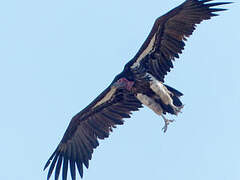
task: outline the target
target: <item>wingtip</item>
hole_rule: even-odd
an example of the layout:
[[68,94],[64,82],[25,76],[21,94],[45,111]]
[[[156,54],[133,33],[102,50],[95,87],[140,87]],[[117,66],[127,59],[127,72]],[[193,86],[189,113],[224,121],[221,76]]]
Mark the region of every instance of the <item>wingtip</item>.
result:
[[46,169],[50,164],[53,158],[57,151],[57,149],[56,149],[47,161],[43,169],[44,172]]
[[[200,2],[205,3],[207,3],[214,0],[200,0]],[[220,2],[218,3],[225,4],[230,4],[234,2]],[[211,4],[211,3],[210,2],[210,4]]]
[[223,2],[223,4],[232,4],[236,2],[234,2]]
[[210,1],[201,1],[202,4],[209,7],[218,6],[229,4],[235,3],[233,2],[220,2],[206,3]]
[[207,3],[202,1],[203,5],[207,7],[213,12],[220,11],[225,11],[229,9],[221,8],[213,8],[216,7],[223,5],[230,4],[234,3],[232,2],[221,2],[211,3]]
[[234,2],[220,2],[222,6],[223,5],[226,4],[230,4]]
[[51,161],[52,160],[48,160],[45,165],[43,169],[43,171],[45,171],[47,167],[48,167]]
[[229,10],[225,8],[211,8],[211,12],[216,12]]

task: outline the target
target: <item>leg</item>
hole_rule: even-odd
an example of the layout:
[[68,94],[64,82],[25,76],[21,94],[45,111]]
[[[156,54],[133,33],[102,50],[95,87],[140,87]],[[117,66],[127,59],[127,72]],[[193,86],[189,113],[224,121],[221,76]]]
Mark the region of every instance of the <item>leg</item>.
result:
[[162,115],[161,115],[164,120],[165,124],[163,128],[161,129],[165,132],[164,133],[167,131],[168,125],[172,122],[174,122],[174,120],[165,119],[167,118],[165,117]]

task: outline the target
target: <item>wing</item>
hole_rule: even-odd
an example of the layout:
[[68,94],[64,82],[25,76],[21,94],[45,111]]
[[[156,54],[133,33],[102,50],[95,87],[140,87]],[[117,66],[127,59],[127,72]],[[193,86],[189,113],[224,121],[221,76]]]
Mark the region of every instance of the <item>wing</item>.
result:
[[102,93],[88,106],[79,113],[73,117],[60,143],[45,165],[44,170],[50,165],[48,173],[47,179],[49,179],[55,167],[55,179],[58,179],[61,168],[62,170],[62,179],[66,180],[67,178],[68,165],[70,168],[71,176],[73,180],[77,179],[76,178],[76,166],[78,170],[81,177],[83,176],[83,163],[87,169],[92,156],[93,150],[95,148],[99,145],[98,139],[103,139],[108,137],[113,128],[117,125],[123,124],[123,118],[129,118],[132,111],[136,111],[142,106],[140,102],[136,99],[134,95],[129,93],[129,91],[122,89],[118,89],[113,86],[110,86]]
[[212,7],[225,4],[229,4],[229,2],[207,3],[213,0],[186,0],[184,3],[169,12],[161,17],[157,18],[150,33],[142,46],[136,55],[129,63],[132,69],[136,69],[143,68],[148,72],[155,76],[159,80],[163,82],[164,81],[164,77],[170,70],[173,66],[172,62],[175,58],[179,58],[179,54],[181,54],[183,49],[185,45],[186,37],[188,37],[192,34],[195,29],[196,25],[205,20],[209,19],[214,16],[218,16],[214,12],[222,11],[227,9],[212,8]]

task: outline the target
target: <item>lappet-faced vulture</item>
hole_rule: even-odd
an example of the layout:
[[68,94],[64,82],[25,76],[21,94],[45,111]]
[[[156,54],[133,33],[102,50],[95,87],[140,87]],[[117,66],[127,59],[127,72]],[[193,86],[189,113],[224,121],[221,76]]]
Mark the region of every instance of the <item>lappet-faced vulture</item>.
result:
[[62,169],[62,179],[67,180],[68,167],[70,169],[71,179],[76,180],[76,168],[82,178],[83,174],[83,164],[87,169],[92,156],[93,151],[99,144],[98,139],[103,139],[108,137],[110,132],[118,125],[123,125],[123,118],[130,118],[131,112],[136,111],[144,105],[148,107],[163,118],[165,125],[163,128],[164,132],[167,130],[167,126],[173,120],[168,120],[165,116],[166,113],[177,115],[183,107],[183,105],[179,98],[184,94],[171,87],[164,84],[164,77],[173,67],[173,60],[179,57],[183,50],[185,45],[186,38],[190,36],[195,29],[197,24],[214,16],[217,16],[216,12],[226,10],[214,7],[226,4],[230,2],[211,2],[214,0],[187,0],[180,5],[159,18],[157,18],[150,33],[138,52],[125,66],[122,72],[116,76],[110,85],[94,100],[88,106],[73,117],[61,141],[47,162],[44,168],[45,169],[50,165],[48,172],[47,179],[49,179],[55,167],[55,179],[59,179],[60,171]]

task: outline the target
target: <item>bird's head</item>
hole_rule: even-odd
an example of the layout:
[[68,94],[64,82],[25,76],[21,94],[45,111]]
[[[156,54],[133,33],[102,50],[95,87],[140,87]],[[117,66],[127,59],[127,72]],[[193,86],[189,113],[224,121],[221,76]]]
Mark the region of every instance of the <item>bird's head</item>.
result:
[[130,81],[123,77],[123,78],[118,79],[113,85],[114,87],[119,88],[128,89],[126,90],[130,91],[134,83],[133,81]]

